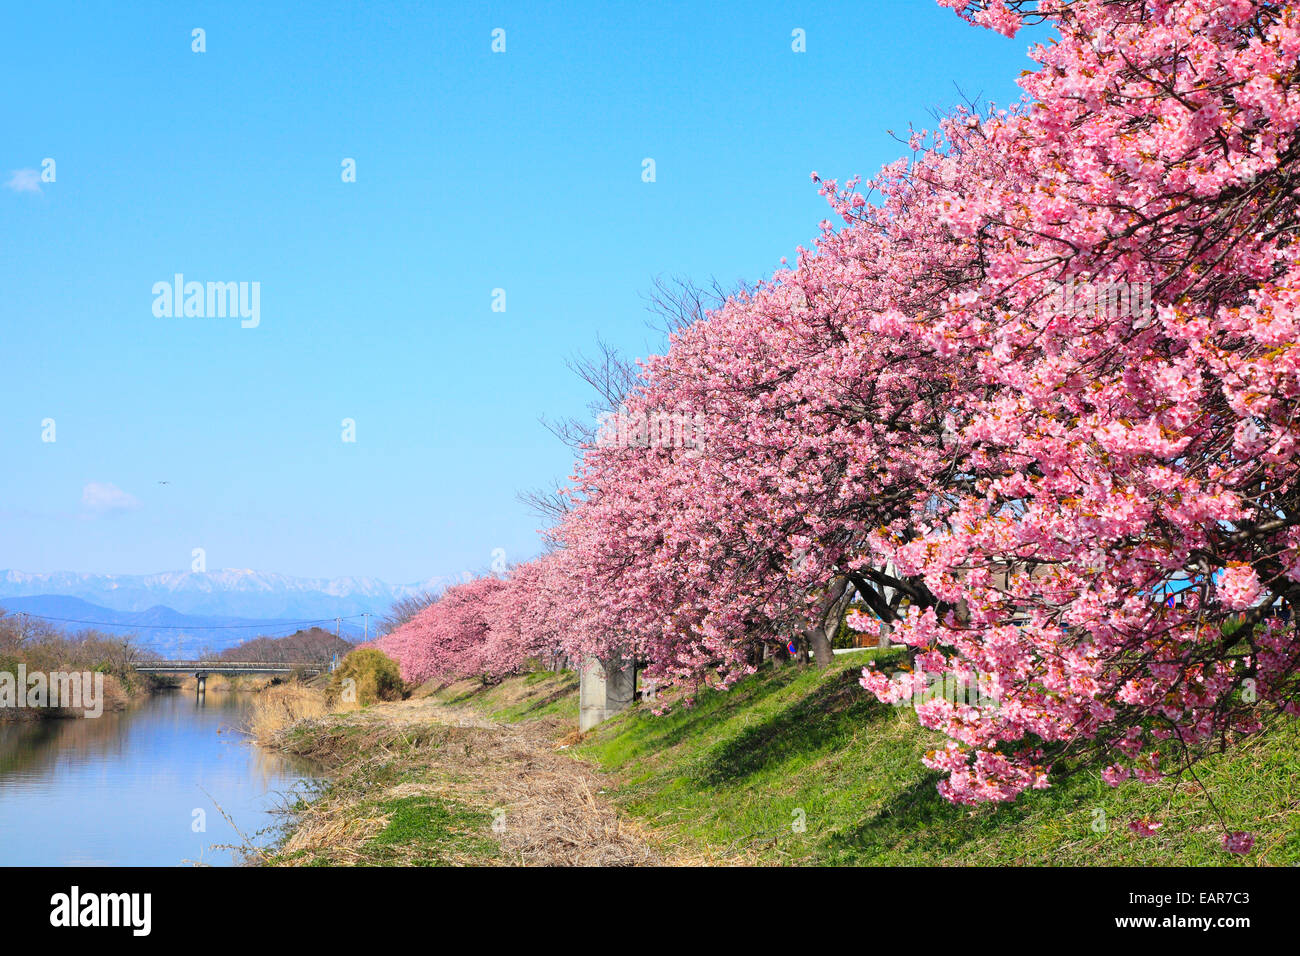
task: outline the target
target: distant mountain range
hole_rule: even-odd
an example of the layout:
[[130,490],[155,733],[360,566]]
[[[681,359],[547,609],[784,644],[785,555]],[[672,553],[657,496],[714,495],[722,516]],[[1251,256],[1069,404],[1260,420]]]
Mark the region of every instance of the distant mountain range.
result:
[[[86,602],[78,598],[58,595],[4,598],[0,605],[11,614],[22,612],[45,619],[54,628],[68,632],[90,630],[119,635],[133,634],[137,645],[168,657],[198,656],[205,651],[217,652],[259,636],[282,637],[316,624],[330,631],[335,629],[334,621],[264,620],[235,617],[186,615],[164,606],[155,606],[142,611],[119,611]],[[363,634],[363,621],[340,621],[340,637],[360,640]],[[369,634],[374,635],[375,621],[372,617]]]
[[220,650],[259,635],[282,636],[314,623],[333,631],[334,617],[349,618],[340,624],[340,635],[355,639],[362,637],[362,613],[370,612],[370,632],[395,601],[425,592],[440,593],[453,579],[436,578],[414,584],[394,586],[372,578],[311,579],[258,571],[225,569],[211,572],[165,572],[147,575],[104,575],[69,572],[33,573],[12,570],[0,571],[0,608],[64,620],[50,622],[62,629],[74,631],[88,626],[110,633],[136,633],[141,643],[173,657],[167,648]]
[[309,619],[386,612],[395,601],[427,591],[438,593],[453,579],[435,578],[407,585],[393,585],[371,578],[300,578],[271,572],[225,569],[206,572],[175,571],[144,575],[91,574],[71,572],[31,573],[14,570],[0,571],[0,606],[7,606],[5,598],[50,595],[76,597],[93,604],[119,611],[143,611],[161,605],[184,614],[277,619]]

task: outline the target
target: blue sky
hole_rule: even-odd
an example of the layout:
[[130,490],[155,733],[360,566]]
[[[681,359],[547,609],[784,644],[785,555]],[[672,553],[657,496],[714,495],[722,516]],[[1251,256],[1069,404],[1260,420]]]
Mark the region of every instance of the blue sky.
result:
[[[514,496],[569,474],[572,456],[537,420],[581,412],[589,395],[563,362],[602,338],[637,356],[660,348],[642,299],[656,276],[757,280],[812,237],[828,211],[807,176],[871,175],[903,150],[885,131],[926,124],[965,93],[1008,104],[1033,33],[1011,40],[967,25],[930,0],[855,3],[563,4],[280,3],[12,5],[0,43],[0,68],[11,92],[0,105],[0,568],[130,573],[189,568],[193,547],[205,548],[208,567],[247,567],[308,576],[369,575],[399,582],[486,568],[496,547],[513,562],[536,554],[538,521]],[[245,330],[235,318],[156,318],[152,286],[180,272],[189,280],[260,282],[260,325]],[[506,53],[490,52],[492,29],[506,30]],[[357,182],[341,182],[343,158],[356,159]],[[793,29],[806,30],[807,53],[791,51]],[[191,51],[193,28],[206,30],[206,53]],[[32,181],[41,168],[55,159],[55,182]],[[356,442],[342,442],[342,419],[356,420]],[[506,289],[506,312],[491,311],[494,288]],[[641,181],[643,158],[655,159],[656,182]],[[55,442],[43,441],[43,419],[55,420]]]

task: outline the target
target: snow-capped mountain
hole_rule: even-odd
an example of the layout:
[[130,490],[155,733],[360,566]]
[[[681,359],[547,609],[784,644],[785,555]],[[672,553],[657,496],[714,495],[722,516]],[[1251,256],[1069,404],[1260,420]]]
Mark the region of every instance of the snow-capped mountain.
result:
[[361,577],[301,578],[277,573],[240,569],[224,569],[205,572],[173,571],[142,575],[121,575],[68,572],[32,573],[15,570],[0,571],[0,607],[6,598],[57,595],[73,597],[116,611],[144,611],[161,604],[184,614],[269,619],[315,619],[363,613],[384,614],[396,600],[426,592],[439,593],[452,579],[436,578],[405,585],[391,585],[377,579]]

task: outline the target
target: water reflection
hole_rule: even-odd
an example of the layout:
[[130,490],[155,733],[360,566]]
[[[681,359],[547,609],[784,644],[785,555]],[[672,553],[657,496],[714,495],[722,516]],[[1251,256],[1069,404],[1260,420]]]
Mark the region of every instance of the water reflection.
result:
[[218,846],[243,842],[218,808],[218,804],[252,842],[265,844],[282,818],[273,812],[309,787],[315,768],[309,763],[251,745],[240,732],[252,695],[209,690],[204,693],[177,691],[158,695],[126,711],[91,719],[68,719],[0,724],[0,865],[175,865],[190,861],[222,866],[240,862],[240,852]]

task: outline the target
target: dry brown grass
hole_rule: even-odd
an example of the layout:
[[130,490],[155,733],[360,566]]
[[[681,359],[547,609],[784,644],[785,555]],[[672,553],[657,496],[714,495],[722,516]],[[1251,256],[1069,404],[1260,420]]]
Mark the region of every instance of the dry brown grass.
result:
[[327,710],[324,694],[300,684],[287,683],[269,687],[256,697],[248,719],[248,730],[259,743],[267,745],[273,742],[278,732],[302,720],[324,716]]
[[334,865],[356,865],[366,861],[361,849],[383,830],[387,823],[386,816],[358,816],[340,812],[337,808],[318,802],[310,805],[300,813],[295,830],[281,850],[286,866],[296,866],[310,862],[325,853]]
[[[387,821],[374,805],[407,796],[428,795],[487,811],[505,811],[497,831],[490,833],[499,841],[502,861],[519,865],[627,866],[666,863],[638,829],[630,826],[603,798],[597,771],[556,751],[555,738],[564,727],[550,720],[501,725],[469,709],[451,707],[426,698],[375,706],[364,711],[301,725],[278,738],[289,750],[337,765],[333,791],[304,811],[282,857],[305,851],[287,863],[304,863],[321,854],[338,863],[365,861],[365,844],[382,831]],[[392,780],[397,775],[402,782],[367,785],[368,781]],[[451,859],[443,862],[483,862]]]
[[463,764],[492,795],[496,805],[506,810],[500,840],[505,855],[522,865],[631,865],[660,863],[659,856],[636,830],[630,830],[614,809],[600,796],[601,784],[594,769],[554,752],[549,733],[539,733],[537,726],[525,725],[499,726],[490,730],[475,729],[471,746],[466,746]]
[[588,739],[588,735],[580,730],[574,729],[565,734],[557,739],[556,744],[557,748],[568,748],[579,744]]

